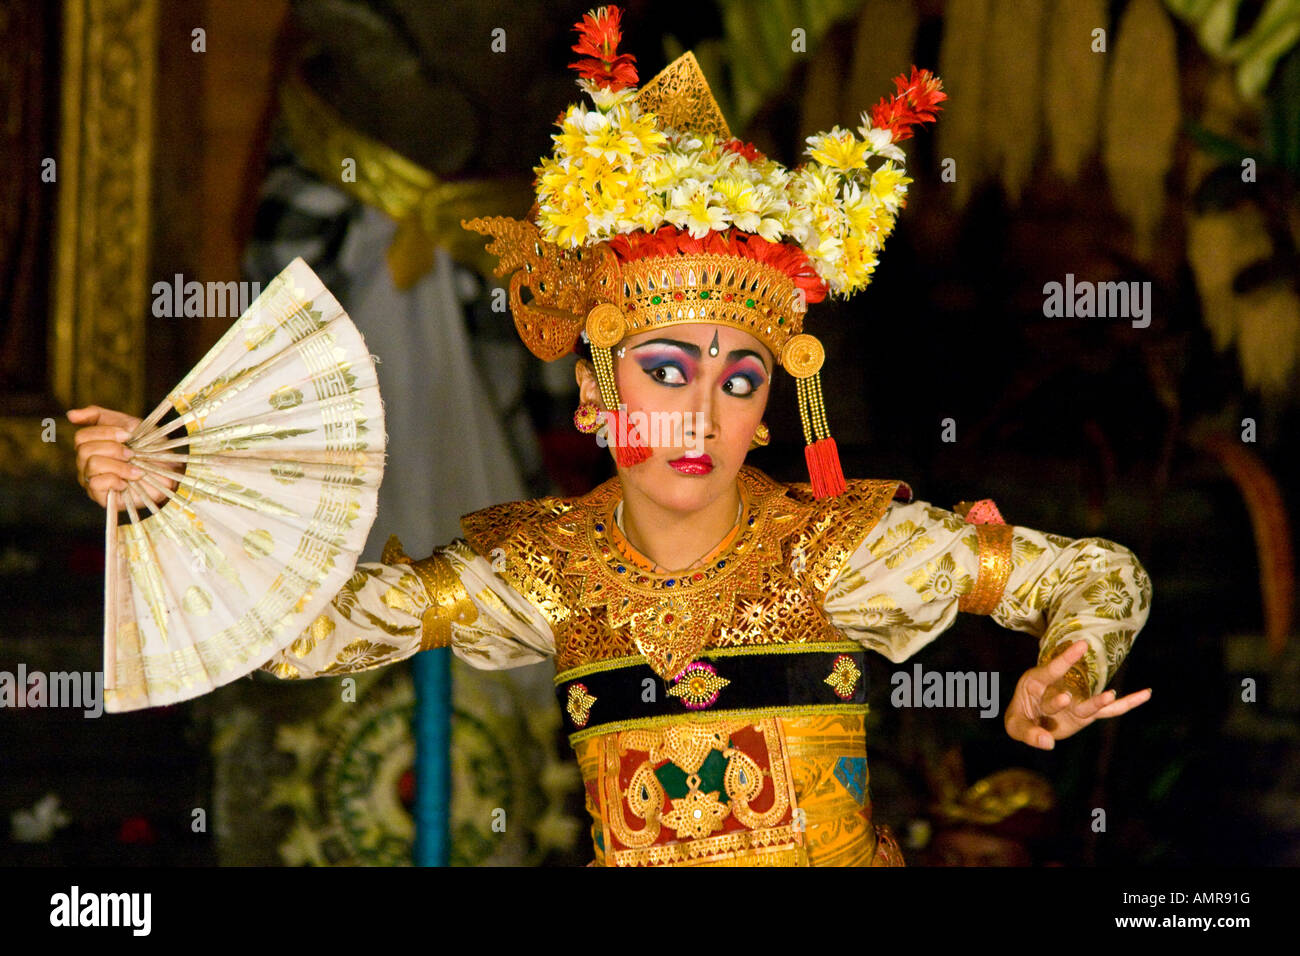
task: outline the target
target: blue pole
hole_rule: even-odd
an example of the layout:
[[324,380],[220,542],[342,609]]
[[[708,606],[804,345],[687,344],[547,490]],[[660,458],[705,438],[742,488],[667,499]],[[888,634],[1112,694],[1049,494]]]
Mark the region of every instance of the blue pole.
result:
[[417,654],[412,660],[416,699],[413,720],[416,754],[414,811],[415,833],[413,861],[416,866],[447,866],[450,853],[450,786],[451,696],[450,649],[440,648]]

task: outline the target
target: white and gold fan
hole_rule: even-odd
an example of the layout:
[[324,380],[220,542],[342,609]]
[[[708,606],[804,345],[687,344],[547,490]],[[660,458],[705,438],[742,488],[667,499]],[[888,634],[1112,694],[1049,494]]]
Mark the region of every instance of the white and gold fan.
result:
[[[296,639],[350,578],[374,520],[385,455],[384,415],[373,362],[359,331],[313,271],[299,258],[276,277],[206,356],[133,432],[126,442],[144,475],[107,503],[105,595],[105,706],[113,713],[191,699],[249,673]],[[179,466],[185,466],[176,489],[166,490]],[[160,427],[158,423],[171,408],[180,416]],[[167,495],[159,507],[142,492]],[[121,504],[130,520],[118,522]]]

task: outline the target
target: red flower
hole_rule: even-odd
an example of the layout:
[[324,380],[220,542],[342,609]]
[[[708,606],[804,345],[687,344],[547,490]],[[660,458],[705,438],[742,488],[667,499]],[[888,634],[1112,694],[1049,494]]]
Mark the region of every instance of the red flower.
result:
[[580,40],[571,48],[583,58],[569,65],[583,78],[591,81],[601,88],[617,91],[635,86],[638,80],[635,64],[635,57],[629,54],[617,54],[617,48],[621,40],[621,8],[614,6],[599,8],[586,14],[581,22],[575,25]]
[[810,304],[822,301],[827,295],[827,286],[819,276],[805,252],[796,245],[769,241],[760,236],[735,230],[724,232],[711,232],[702,239],[697,239],[671,225],[664,225],[653,233],[638,232],[616,236],[607,243],[621,261],[632,261],[644,258],[697,254],[732,255],[765,263],[789,276],[797,288],[803,289],[805,300]]
[[928,70],[920,70],[913,64],[911,76],[904,74],[895,77],[896,93],[892,98],[884,98],[872,108],[872,124],[874,128],[889,129],[895,142],[910,138],[914,133],[909,127],[936,120],[935,113],[942,108],[937,105],[948,97],[942,90],[941,80]]
[[733,138],[722,143],[722,147],[729,152],[740,154],[743,158],[750,162],[759,162],[765,158],[763,154],[751,143],[746,142]]

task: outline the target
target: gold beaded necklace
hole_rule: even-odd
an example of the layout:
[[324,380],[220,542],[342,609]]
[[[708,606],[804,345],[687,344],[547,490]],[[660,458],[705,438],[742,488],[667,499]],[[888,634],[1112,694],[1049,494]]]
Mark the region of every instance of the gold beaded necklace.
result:
[[735,524],[727,534],[716,545],[686,568],[675,570],[665,569],[640,552],[626,535],[622,521],[624,501],[620,500],[614,509],[613,520],[617,543],[630,553],[629,557],[637,559],[656,574],[673,574],[693,570],[707,564],[721,552],[730,547],[741,527],[746,509],[745,494],[742,486],[738,486],[740,493]]

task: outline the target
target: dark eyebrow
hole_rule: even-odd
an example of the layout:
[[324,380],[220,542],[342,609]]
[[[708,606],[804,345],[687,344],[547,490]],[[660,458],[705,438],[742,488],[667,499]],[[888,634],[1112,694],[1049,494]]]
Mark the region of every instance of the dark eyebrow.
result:
[[639,344],[633,348],[634,351],[647,346],[656,344],[674,346],[686,352],[696,359],[700,358],[701,352],[700,347],[688,342],[663,338],[656,338]]
[[747,356],[753,356],[759,361],[765,372],[769,371],[765,360],[760,354],[755,351],[747,349],[740,349],[731,351],[727,355],[727,359],[728,363],[736,361]]
[[[663,338],[656,338],[639,344],[632,349],[634,351],[643,347],[656,344],[673,346],[684,351],[696,359],[700,359],[701,351],[699,346],[688,342]],[[728,363],[736,361],[747,356],[753,356],[757,359],[767,373],[768,366],[761,354],[749,349],[737,349],[727,353],[726,359]]]

